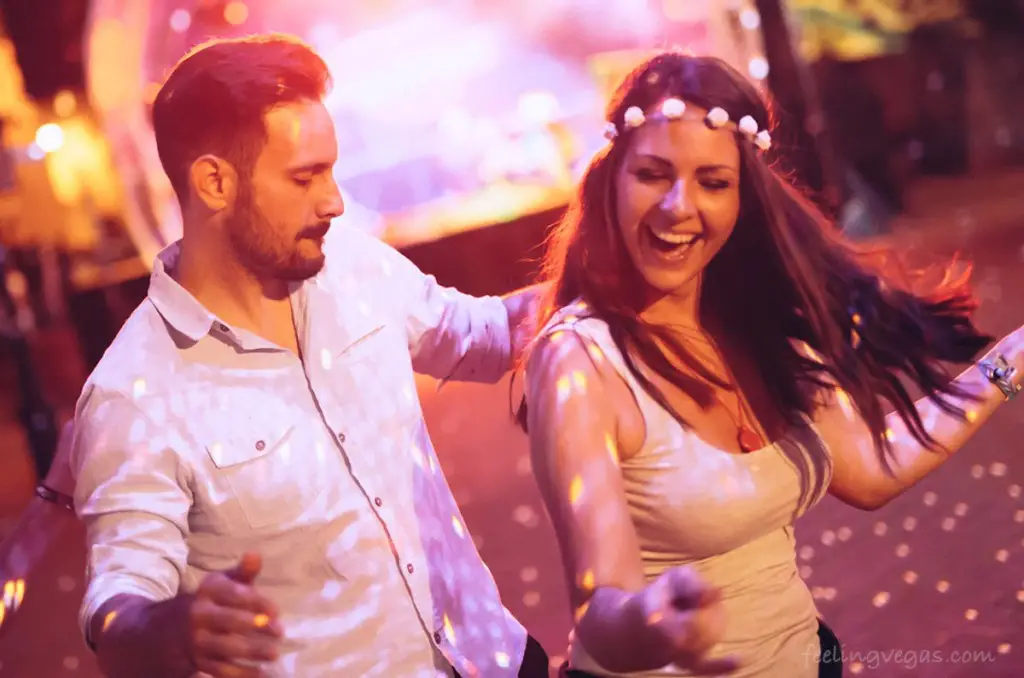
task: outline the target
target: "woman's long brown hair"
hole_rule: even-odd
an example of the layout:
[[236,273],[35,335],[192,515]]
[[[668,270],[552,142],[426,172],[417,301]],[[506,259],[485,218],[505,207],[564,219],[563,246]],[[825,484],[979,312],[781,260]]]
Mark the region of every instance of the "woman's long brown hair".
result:
[[[949,396],[964,398],[943,363],[969,363],[993,339],[975,329],[971,316],[977,306],[968,285],[970,267],[948,262],[926,294],[916,289],[911,278],[926,274],[901,266],[899,252],[879,245],[871,248],[849,241],[810,199],[748,143],[741,143],[740,216],[732,236],[704,273],[701,308],[711,308],[733,341],[752,356],[779,412],[793,425],[818,406],[813,393],[833,379],[848,396],[869,428],[883,463],[888,469],[891,450],[885,420],[888,409],[896,410],[916,440],[931,450],[938,446],[922,425],[910,389],[915,387],[950,413],[965,415]],[[549,234],[540,279],[551,283],[536,323],[542,328],[560,308],[581,298],[594,315],[605,321],[631,372],[653,399],[685,424],[661,391],[637,367],[637,360],[700,403],[709,403],[714,378],[666,330],[642,322],[635,294],[637,272],[627,256],[615,218],[615,179],[630,138],[628,131],[594,157],[565,216]],[[750,114],[765,129],[773,123],[768,104],[748,81],[720,59],[667,52],[648,60],[625,78],[608,105],[607,120],[622,121],[625,110],[633,105],[647,110],[669,96],[704,108],[723,107],[734,121]],[[697,378],[683,374],[673,366],[662,347],[696,371]],[[804,341],[824,359],[819,363],[800,353],[792,340]],[[526,400],[516,414],[525,430]]]

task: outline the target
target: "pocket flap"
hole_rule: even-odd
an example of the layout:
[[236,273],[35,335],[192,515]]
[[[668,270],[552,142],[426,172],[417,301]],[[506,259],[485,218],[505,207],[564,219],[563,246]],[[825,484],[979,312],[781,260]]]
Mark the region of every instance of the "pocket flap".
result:
[[[255,460],[270,454],[286,443],[296,426],[285,408],[271,408],[242,405],[237,399],[232,399],[239,405],[218,416],[211,416],[204,437],[204,445],[215,466],[222,469]],[[219,414],[211,411],[210,415]]]

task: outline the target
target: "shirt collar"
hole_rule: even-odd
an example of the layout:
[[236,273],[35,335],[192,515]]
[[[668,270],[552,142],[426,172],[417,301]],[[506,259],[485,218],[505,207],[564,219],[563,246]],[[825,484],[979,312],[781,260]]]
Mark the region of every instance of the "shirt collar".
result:
[[[230,327],[204,306],[172,277],[171,272],[176,268],[180,253],[180,240],[165,247],[155,258],[148,291],[149,299],[167,323],[194,343],[211,334],[231,342],[244,349],[266,348],[269,344],[256,336]],[[335,312],[323,315],[320,320],[339,347],[346,347],[381,326],[383,322],[378,314],[360,302],[366,289],[359,277],[351,274],[344,277],[343,284],[327,284],[326,269],[312,279],[290,285],[292,305],[301,337],[306,330],[311,307],[355,310],[345,313]]]
[[180,252],[180,240],[169,245],[160,252],[155,259],[147,296],[164,319],[176,330],[194,342],[198,341],[209,333],[217,318],[186,290],[174,280],[169,271],[175,268]]

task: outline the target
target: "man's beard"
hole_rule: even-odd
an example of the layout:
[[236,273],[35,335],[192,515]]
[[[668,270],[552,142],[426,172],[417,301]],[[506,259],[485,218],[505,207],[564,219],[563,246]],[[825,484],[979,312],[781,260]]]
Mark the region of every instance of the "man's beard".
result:
[[251,193],[251,187],[244,183],[240,189],[234,213],[228,219],[227,230],[231,243],[244,267],[259,278],[271,278],[289,282],[301,282],[318,274],[324,265],[324,255],[309,257],[301,254],[299,240],[283,242],[273,225],[256,206]]

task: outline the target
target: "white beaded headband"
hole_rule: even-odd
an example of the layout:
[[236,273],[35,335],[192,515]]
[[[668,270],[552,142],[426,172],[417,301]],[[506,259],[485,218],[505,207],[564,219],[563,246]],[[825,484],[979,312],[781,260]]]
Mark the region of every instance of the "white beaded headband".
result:
[[[607,123],[604,136],[610,142],[614,141],[621,133],[641,126],[649,121],[672,121],[682,119],[687,109],[685,102],[678,98],[666,98],[654,112],[647,114],[638,106],[631,106],[624,113],[622,127],[613,122]],[[769,150],[771,146],[771,136],[767,130],[760,130],[757,122],[751,115],[745,115],[735,124],[738,131],[759,149],[763,151]],[[731,123],[729,113],[720,107],[712,107],[702,120],[710,129],[719,129]]]

